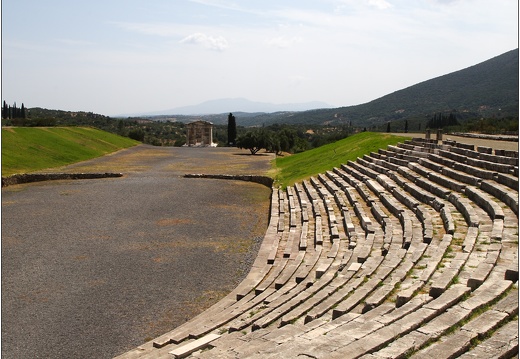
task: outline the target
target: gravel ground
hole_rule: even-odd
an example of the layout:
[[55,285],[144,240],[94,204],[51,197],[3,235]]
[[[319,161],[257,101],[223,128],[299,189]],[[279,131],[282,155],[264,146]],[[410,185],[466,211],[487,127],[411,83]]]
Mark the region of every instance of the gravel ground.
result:
[[246,156],[247,152],[226,148],[158,148],[142,145],[94,160],[55,170],[67,172],[90,171],[119,171],[125,173],[123,178],[95,180],[55,181],[12,186],[2,189],[2,358],[112,358],[176,327],[214,303],[237,285],[248,272],[267,226],[270,190],[266,187],[246,182],[181,178],[184,173],[266,174],[271,156]]

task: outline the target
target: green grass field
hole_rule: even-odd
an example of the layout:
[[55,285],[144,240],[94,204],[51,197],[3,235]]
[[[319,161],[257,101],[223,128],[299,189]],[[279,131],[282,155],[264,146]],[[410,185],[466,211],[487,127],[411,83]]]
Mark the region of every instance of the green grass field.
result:
[[326,171],[347,163],[348,160],[353,160],[371,152],[377,152],[378,149],[386,149],[387,145],[394,145],[407,139],[411,139],[411,137],[406,137],[396,136],[384,133],[379,133],[363,132],[336,142],[294,155],[277,158],[275,166],[276,173],[275,178],[276,182],[285,188],[288,185],[292,185],[297,182]]
[[140,142],[93,128],[79,127],[53,127],[45,128],[37,127],[33,128],[27,127],[2,128],[2,177],[18,173],[26,173],[70,164],[97,157],[125,148],[133,146]]

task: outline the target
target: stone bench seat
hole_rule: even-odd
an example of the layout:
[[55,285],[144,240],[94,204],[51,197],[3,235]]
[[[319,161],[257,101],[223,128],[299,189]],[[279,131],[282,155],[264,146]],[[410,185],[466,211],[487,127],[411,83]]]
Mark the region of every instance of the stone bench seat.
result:
[[299,245],[301,237],[301,228],[297,228],[299,229],[292,229],[288,232],[288,236],[287,240],[285,244],[283,255],[284,258],[291,258],[296,256],[299,251]]
[[473,187],[467,187],[464,192],[468,197],[472,201],[478,205],[485,210],[485,212],[489,215],[491,219],[504,219],[504,214],[503,210],[497,202],[495,201],[485,192]]
[[[296,296],[316,280],[310,277],[311,272],[318,262],[323,252],[321,246],[317,246],[315,251],[305,256],[305,265],[302,264],[293,276],[294,280],[291,284],[283,287],[276,291],[273,289],[266,295],[260,294],[260,300],[255,300],[254,305],[246,308],[248,312],[240,311],[240,316],[228,325],[228,332],[238,331],[251,326],[257,321],[265,316],[287,300]],[[252,312],[256,314],[251,315]]]
[[[467,336],[460,337],[457,333],[463,333],[469,335],[470,340],[477,337],[482,338],[490,333],[503,322],[512,317],[518,310],[518,299],[514,297],[517,291],[511,291],[508,295],[482,314],[477,316],[462,326],[453,333],[444,335],[451,332],[451,328],[465,322],[475,311],[463,306],[464,301],[458,303],[420,328],[413,331],[399,338],[380,350],[372,353],[371,358],[381,358],[398,357],[408,354],[414,353],[413,357],[421,357],[430,358],[459,356],[469,348]],[[435,342],[432,346],[428,346],[426,349],[420,350],[431,342],[439,339],[443,335],[445,340]],[[517,322],[511,322],[518,326]],[[488,303],[493,302],[491,299]]]
[[516,216],[518,216],[519,200],[518,191],[513,191],[509,188],[498,183],[490,181],[482,181],[480,185],[480,189],[485,192],[486,192],[495,197],[504,203],[513,211]]
[[287,285],[290,280],[294,277],[296,272],[300,267],[305,259],[307,253],[304,251],[299,251],[297,255],[293,258],[290,258],[286,264],[285,268],[276,278],[274,282],[274,288],[277,290]]
[[519,162],[518,158],[506,156],[499,155],[495,154],[479,153],[479,159],[485,161],[514,166],[518,166]]
[[[446,167],[453,167],[456,163],[460,163],[464,164],[466,162],[459,162],[455,159],[443,156],[440,155],[438,150],[434,153],[430,153],[428,156],[428,160],[437,163]],[[422,161],[422,159],[418,161]],[[458,156],[461,157],[463,156]]]
[[[345,345],[332,352],[329,358],[346,358],[344,357],[355,358],[373,352],[387,345],[398,338],[407,334],[434,318],[459,301],[469,292],[469,288],[459,285],[455,285],[441,296],[425,304],[419,309],[411,313],[406,316],[388,324],[356,340],[351,340]],[[332,332],[349,329],[340,327]]]
[[453,236],[446,234],[440,240],[435,238],[432,241],[425,249],[423,254],[415,264],[413,268],[413,277],[407,279],[403,281],[402,290],[398,291],[396,299],[396,306],[400,307],[411,299],[415,293],[425,285],[432,277],[435,272],[452,240]]
[[[376,288],[365,300],[362,311],[363,313],[372,310],[382,304],[399,285],[407,276],[409,272],[414,266],[416,257],[421,257],[427,246],[423,244],[422,246],[418,246],[413,250],[413,254],[404,250],[399,251],[396,253],[388,253],[393,257],[388,261],[384,261],[381,266],[389,266],[392,270],[390,274],[386,279],[382,279]],[[401,257],[401,260],[396,260]],[[379,275],[377,272],[375,276]]]
[[352,167],[354,168],[361,173],[370,178],[375,178],[378,174],[378,172],[370,168],[372,163],[366,161],[361,158],[358,157],[355,162],[353,161],[349,161],[348,160],[347,165]]
[[258,295],[264,291],[271,286],[274,286],[275,281],[280,275],[284,270],[289,260],[289,257],[283,257],[281,258],[277,258],[274,262],[273,268],[269,273],[263,280],[262,282],[258,284],[255,288],[255,294]]
[[442,170],[442,174],[455,180],[459,182],[468,184],[474,186],[478,187],[479,186],[482,179],[473,175],[474,174],[468,174],[465,172],[449,168],[443,168]]
[[[362,182],[365,180],[366,176],[363,172],[359,171],[355,163],[356,162],[348,161],[347,165],[343,164],[340,166],[343,171],[351,176],[358,181]],[[354,183],[349,182],[353,187]],[[349,163],[353,163],[355,165],[349,165]]]
[[475,158],[479,159],[480,152],[474,150],[474,146],[471,145],[467,146],[464,144],[460,143],[456,143],[455,146],[451,146],[449,149],[450,152],[452,152],[468,157]]
[[219,338],[221,336],[217,334],[209,334],[201,338],[197,339],[192,342],[183,345],[176,348],[169,352],[174,358],[184,358],[188,356],[192,353],[198,350],[202,349],[206,347],[213,341]]
[[471,203],[469,199],[463,197],[459,194],[451,193],[448,199],[450,203],[454,205],[457,210],[463,215],[469,227],[478,227],[481,220]]
[[497,182],[506,186],[518,192],[519,184],[518,176],[516,176],[508,174],[498,173],[496,176],[496,180]]
[[432,172],[428,175],[428,179],[440,185],[453,191],[459,192],[463,192],[466,186],[466,184],[459,182],[461,181],[456,180],[444,175],[433,172]]
[[515,168],[519,168],[518,167],[510,165],[502,164],[494,162],[492,162],[484,160],[468,158],[465,163],[469,166],[479,167],[487,170],[502,173],[506,173],[510,174],[514,173]]
[[[311,286],[305,285],[305,287],[298,285],[301,289],[299,290],[295,287],[290,294],[281,297],[267,305],[271,310],[262,312],[261,318],[255,318],[252,322],[252,330],[257,330],[265,327],[271,324],[312,297],[330,283],[334,278],[335,274],[335,270],[324,270],[324,274],[322,275],[313,282]],[[337,257],[335,258],[324,258],[316,264],[316,270],[323,264],[327,264],[327,269],[332,266],[337,268],[342,258]],[[333,264],[333,262],[337,262],[335,266]]]
[[[519,348],[518,347],[518,321],[511,321],[497,329],[490,338],[485,339],[474,348],[472,348],[467,352],[459,356],[460,359],[481,358],[493,357],[496,358],[513,358],[518,355]],[[480,331],[476,333],[478,338],[486,336],[484,332],[482,335]],[[483,325],[489,324],[484,321]]]
[[438,269],[434,274],[431,281],[429,295],[435,298],[444,293],[448,287],[454,283],[456,278],[464,265],[465,265],[468,255],[467,253],[457,253],[454,258],[442,261],[442,268]]

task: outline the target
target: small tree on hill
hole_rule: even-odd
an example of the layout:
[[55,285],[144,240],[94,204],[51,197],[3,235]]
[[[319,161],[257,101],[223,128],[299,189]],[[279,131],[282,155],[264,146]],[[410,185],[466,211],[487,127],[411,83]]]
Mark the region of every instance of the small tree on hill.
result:
[[251,154],[255,154],[262,149],[272,150],[274,146],[273,141],[268,131],[264,129],[249,131],[243,135],[238,137],[236,141],[236,147],[250,150]]

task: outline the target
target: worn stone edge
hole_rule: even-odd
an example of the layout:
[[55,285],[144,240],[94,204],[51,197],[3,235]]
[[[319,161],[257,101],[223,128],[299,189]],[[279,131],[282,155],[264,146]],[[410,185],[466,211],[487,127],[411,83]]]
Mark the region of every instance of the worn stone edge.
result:
[[218,179],[235,180],[248,181],[261,184],[266,186],[272,188],[274,180],[270,177],[266,176],[252,175],[242,175],[220,174],[185,174],[184,177],[187,178],[197,178]]
[[2,177],[2,187],[19,184],[34,182],[54,180],[65,180],[88,179],[111,178],[117,177],[121,177],[124,175],[121,173],[42,173],[40,174],[36,173],[34,174],[17,174],[9,176]]

